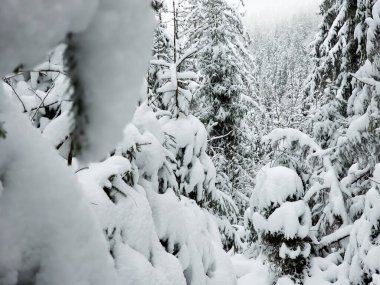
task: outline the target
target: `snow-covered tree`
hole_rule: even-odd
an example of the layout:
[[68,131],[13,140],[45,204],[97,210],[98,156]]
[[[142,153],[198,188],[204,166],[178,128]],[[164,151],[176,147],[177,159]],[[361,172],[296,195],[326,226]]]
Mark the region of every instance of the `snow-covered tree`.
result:
[[233,196],[242,212],[247,206],[247,200],[244,194],[245,186],[253,183],[246,182],[245,178],[249,179],[251,175],[247,161],[250,161],[253,154],[250,150],[252,143],[247,137],[248,132],[245,131],[242,121],[250,106],[256,106],[253,98],[254,94],[253,75],[253,60],[247,48],[250,40],[242,22],[241,16],[231,4],[224,0],[213,0],[209,1],[189,1],[191,9],[187,17],[186,30],[186,36],[189,42],[197,49],[195,66],[199,72],[198,87],[195,92],[195,111],[205,125],[210,137],[210,147],[208,152],[213,159],[217,169],[217,187],[223,192]]
[[[221,279],[226,278],[225,284],[233,284],[234,276],[230,269],[231,265],[226,254],[222,250],[216,222],[211,214],[198,206],[195,201],[186,197],[187,193],[179,194],[176,174],[172,170],[172,165],[175,160],[171,152],[165,148],[165,125],[160,122],[151,108],[145,102],[137,109],[132,122],[125,130],[124,137],[111,156],[101,163],[90,164],[89,168],[78,172],[79,179],[82,184],[103,228],[120,275],[123,282],[137,284],[219,284]],[[204,178],[199,175],[192,175],[192,180]],[[136,265],[137,258],[141,262]]]
[[377,142],[379,135],[379,118],[378,91],[376,87],[379,83],[379,51],[378,47],[380,26],[379,17],[379,1],[324,1],[321,5],[321,11],[323,18],[320,30],[314,43],[314,68],[307,85],[307,94],[315,98],[321,107],[311,121],[313,136],[322,148],[329,149],[326,153],[334,167],[337,177],[341,182],[341,186],[346,195],[347,212],[351,215],[347,220],[356,220],[361,214],[365,194],[372,185],[368,177],[373,172],[375,165],[379,158],[379,150]]
[[[5,138],[0,140],[0,224],[3,229],[0,234],[0,283],[9,285],[18,284],[119,284],[120,280],[101,229],[71,169],[65,163],[55,150],[56,142],[47,140],[41,136],[40,131],[34,129],[26,117],[20,113],[13,101],[15,94],[9,100],[0,87],[0,120],[6,132]],[[107,128],[102,120],[109,109],[100,114],[95,108],[100,101],[115,111],[111,106],[131,105],[131,97],[125,96],[125,91],[119,84],[122,80],[124,86],[126,78],[139,78],[143,73],[138,74],[138,70],[144,70],[144,50],[148,52],[150,39],[149,32],[153,19],[149,17],[149,6],[147,2],[135,2],[113,1],[111,5],[106,1],[51,1],[44,3],[37,1],[22,3],[18,1],[3,1],[0,18],[2,44],[0,50],[0,75],[5,76],[18,65],[23,64],[23,71],[35,71],[31,68],[52,48],[62,41],[68,32],[82,32],[76,42],[81,46],[76,50],[86,54],[82,59],[80,68],[84,69],[87,76],[94,78],[94,81],[83,81],[83,87],[101,92],[100,97],[98,92],[91,93],[91,108],[85,110],[90,120],[89,126],[96,129],[102,140],[87,140],[88,144],[96,147],[85,151],[89,157],[101,156],[109,150],[108,146],[116,143],[117,138],[102,132]],[[51,86],[54,72],[45,73],[40,69],[35,72],[25,72],[25,80],[15,80],[29,103],[39,102],[35,110],[31,110],[38,127],[49,122],[48,108],[42,106],[58,89]],[[130,73],[121,67],[126,65],[125,58],[119,55],[131,54],[130,63],[135,63],[136,74]],[[124,119],[117,120],[117,114],[113,114],[112,131],[121,132],[120,124],[125,125]],[[93,75],[105,69],[103,86],[109,93],[95,87],[103,79]],[[131,33],[132,29],[138,33],[137,45],[139,50],[133,51]],[[115,27],[119,27],[125,33],[125,37],[114,37]],[[129,87],[133,94],[140,87],[135,82]],[[130,29],[129,22],[139,23],[138,28]],[[109,100],[112,95],[122,94],[118,100]],[[110,54],[99,56],[99,47]],[[51,131],[65,132],[56,125]],[[57,92],[55,99],[60,99],[63,93]],[[126,109],[121,115],[131,116]]]
[[377,284],[380,280],[380,263],[379,259],[380,247],[380,186],[379,182],[380,178],[380,165],[377,163],[372,180],[371,181],[372,187],[365,195],[363,215],[354,224],[351,232],[345,260],[349,265],[349,272],[348,276],[350,281],[355,285],[368,284]]
[[272,158],[272,165],[280,165],[292,168],[302,177],[303,184],[306,186],[305,201],[308,202],[312,210],[313,227],[313,232],[314,242],[320,243],[314,239],[324,239],[331,240],[327,236],[340,229],[346,232],[347,228],[351,221],[347,208],[348,206],[346,199],[349,194],[341,181],[333,163],[328,155],[330,150],[324,150],[311,138],[307,135],[297,130],[291,129],[276,129],[263,138],[263,142],[269,145],[271,150],[270,154]]
[[307,239],[309,235],[311,223],[311,216],[309,207],[302,199],[304,192],[302,181],[294,170],[280,166],[271,168],[267,167],[263,168],[258,174],[256,178],[256,184],[251,197],[251,203],[252,221],[254,229],[258,234],[258,239],[263,253],[271,264],[270,268],[272,273],[273,282],[283,276],[288,276],[301,284],[304,277],[304,271],[308,263],[311,247]]
[[213,162],[207,154],[208,134],[202,122],[191,114],[191,103],[194,99],[194,85],[199,76],[193,71],[194,54],[198,52],[194,47],[182,45],[185,38],[182,36],[183,28],[180,24],[185,18],[185,2],[174,3],[171,13],[172,25],[167,25],[165,33],[173,35],[173,43],[167,51],[173,57],[165,56],[160,59],[152,58],[151,65],[159,66],[156,83],[157,99],[148,102],[156,111],[161,123],[166,137],[164,145],[171,153],[172,170],[176,177],[179,194],[191,198],[199,205],[217,216],[219,220],[219,227],[222,233],[224,246],[228,248],[239,242],[234,235],[235,231],[230,222],[237,222],[238,209],[229,193],[225,193],[215,188],[216,178],[217,173]]
[[[313,103],[309,105],[310,111],[310,137],[298,131],[287,129],[273,131],[264,141],[269,142],[274,165],[283,165],[296,169],[307,189],[304,198],[312,209],[312,236],[316,256],[322,256],[324,261],[315,259],[311,271],[320,274],[322,263],[330,264],[332,273],[328,278],[355,284],[369,284],[377,279],[368,275],[375,272],[369,257],[368,262],[364,256],[370,247],[365,234],[359,236],[359,232],[368,233],[367,221],[374,222],[368,218],[368,207],[372,207],[368,199],[375,201],[373,183],[370,178],[375,171],[375,166],[379,159],[378,139],[379,135],[379,57],[380,5],[379,1],[343,1],[323,1],[321,5],[322,23],[313,46],[313,69],[306,85],[306,94]],[[343,261],[339,254],[346,256]],[[363,249],[358,245],[364,243]],[[335,260],[335,264],[331,264],[331,260]]]
[[[168,63],[172,63],[174,61],[173,56],[173,37],[169,30],[168,20],[165,18],[168,13],[168,4],[164,1],[154,1],[153,5],[159,22],[156,28],[153,36],[152,59],[157,60],[162,60]],[[159,88],[163,85],[162,81],[169,80],[166,78],[164,79],[162,78],[164,74],[165,66],[160,65],[156,64],[150,64],[148,70],[146,78],[147,82],[147,89],[146,93],[148,102],[150,106],[155,107],[159,109],[166,109],[162,101],[163,99],[161,95],[157,90]]]

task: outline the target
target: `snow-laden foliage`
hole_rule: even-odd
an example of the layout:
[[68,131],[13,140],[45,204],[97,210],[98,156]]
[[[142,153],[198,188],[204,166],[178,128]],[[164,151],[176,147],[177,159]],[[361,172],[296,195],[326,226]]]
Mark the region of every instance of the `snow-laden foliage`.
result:
[[244,124],[243,120],[249,108],[257,108],[253,75],[254,64],[253,59],[248,48],[250,40],[242,21],[241,16],[237,10],[229,1],[221,0],[203,1],[188,1],[187,10],[187,20],[184,32],[187,45],[196,49],[194,66],[199,74],[198,85],[195,90],[193,109],[195,113],[205,125],[210,137],[210,148],[207,153],[213,158],[217,171],[217,188],[227,194],[232,196],[238,205],[241,215],[248,205],[247,195],[252,184],[251,161],[254,155],[252,151],[253,143],[249,138],[250,128],[249,124]]
[[[26,70],[44,58],[49,49],[55,46],[70,33],[69,64],[68,64],[77,95],[73,98],[78,102],[74,105],[77,125],[74,131],[74,140],[77,153],[81,150],[81,156],[87,159],[98,159],[104,157],[120,138],[121,133],[126,121],[130,120],[137,102],[136,98],[140,89],[141,76],[146,68],[144,58],[148,55],[150,46],[154,20],[148,1],[115,1],[111,2],[102,0],[96,1],[49,1],[48,5],[44,1],[38,0],[30,1],[26,4],[21,1],[6,0],[2,5],[1,13],[0,34],[2,41],[0,49],[2,59],[0,69],[3,76],[18,66]],[[108,98],[107,108],[104,108],[104,93]],[[112,116],[118,116],[114,121],[107,119]],[[133,29],[130,25],[137,25]]]
[[[69,198],[67,205],[63,199],[61,208],[69,210],[71,201],[77,199],[77,203],[84,203],[82,211],[91,217],[86,227],[81,224],[88,217],[72,208],[72,214],[64,220],[80,215],[84,217],[75,222],[65,222],[84,229],[76,234],[88,241],[85,247],[76,244],[77,235],[68,230],[63,237],[70,236],[66,243],[52,250],[69,252],[62,256],[70,263],[61,271],[72,279],[60,277],[60,273],[56,267],[47,272],[48,278],[38,270],[46,270],[38,264],[39,259],[27,261],[34,256],[30,252],[29,246],[50,246],[56,235],[48,235],[35,245],[34,235],[38,241],[38,233],[31,232],[33,239],[20,250],[22,255],[25,251],[27,264],[23,264],[24,256],[18,257],[21,261],[13,267],[3,269],[5,284],[14,284],[39,278],[50,284],[76,284],[80,278],[90,283],[113,284],[216,284],[235,284],[235,275],[229,258],[223,250],[218,226],[226,223],[212,214],[234,204],[232,199],[215,189],[215,167],[206,153],[207,133],[202,123],[191,115],[174,118],[168,113],[155,113],[144,102],[136,111],[132,123],[125,128],[123,139],[105,160],[77,170],[77,176],[88,201],[83,200],[80,188],[68,185],[73,178],[70,170],[71,180],[64,175],[60,178],[69,181],[61,185],[79,193]],[[30,71],[25,71],[7,77],[8,95],[19,108],[19,112],[24,112],[23,106],[28,106],[26,112],[33,125],[38,128],[45,140],[38,150],[32,152],[38,154],[50,143],[50,151],[60,143],[59,138],[64,139],[71,135],[72,128],[66,126],[76,123],[73,112],[76,108],[78,92],[72,92],[72,87],[65,73],[63,60],[66,46],[61,44],[51,54],[48,61]],[[40,211],[50,217],[47,221],[49,227],[44,230],[48,233],[54,229],[53,219],[64,219],[59,215],[52,215],[41,206]],[[1,193],[8,191],[8,184],[1,183]],[[63,113],[67,114],[67,123],[59,123]],[[68,272],[73,268],[83,272],[77,274]],[[16,254],[11,248],[7,251],[11,257]],[[30,217],[39,220],[39,216],[31,212]],[[76,157],[76,161],[83,165],[82,157]],[[53,168],[49,171],[60,173],[60,168]],[[7,136],[5,142],[10,143],[13,136]],[[46,204],[54,199],[46,196]],[[50,280],[55,273],[59,280]],[[35,201],[42,198],[36,192]],[[61,238],[63,230],[55,233]],[[55,76],[62,76],[58,84]],[[204,208],[208,208],[210,212],[199,207],[195,201]],[[45,165],[55,162],[47,159]],[[51,257],[52,267],[57,264]],[[7,247],[8,243],[3,242],[0,246]],[[50,179],[46,186],[52,188]],[[5,212],[5,222],[10,216]],[[17,277],[19,265],[21,277]],[[65,193],[57,192],[59,198]],[[39,205],[36,201],[33,211]],[[94,212],[98,222],[94,222]],[[63,106],[62,102],[67,102],[67,106]],[[75,247],[82,248],[75,252]],[[100,271],[96,266],[103,266]],[[61,168],[65,161],[61,160]],[[87,207],[91,205],[92,211]],[[90,229],[95,225],[95,230]]]
[[256,177],[256,186],[252,194],[251,199],[254,207],[261,209],[267,209],[270,207],[276,207],[282,204],[286,201],[288,197],[295,195],[296,199],[302,197],[303,191],[303,186],[301,181],[299,177],[295,176],[293,171],[284,167],[278,167],[276,168],[262,169]]
[[306,190],[303,200],[311,206],[312,218],[311,236],[315,251],[307,284],[322,284],[326,282],[336,282],[336,284],[378,284],[378,257],[374,259],[377,249],[377,219],[376,213],[378,193],[375,167],[379,160],[379,69],[380,1],[375,1],[326,0],[321,3],[322,24],[313,45],[313,68],[306,85],[306,95],[309,103],[309,136],[296,130],[288,129],[275,130],[262,140],[270,147],[270,156],[273,165],[282,165],[295,169],[301,177]]
[[[0,284],[10,285],[27,284],[82,284],[265,285],[328,285],[380,285],[380,135],[380,0],[322,0],[320,4],[321,23],[309,53],[307,46],[315,18],[306,19],[302,16],[280,24],[273,30],[257,30],[249,37],[242,22],[245,0],[212,0],[50,1],[32,0],[27,3],[4,0],[0,12],[0,73],[4,82],[0,97]],[[153,34],[154,11],[159,24]],[[150,62],[147,57],[150,48],[152,52]]]
[[[183,134],[176,131],[170,119],[164,123],[156,118],[155,113],[144,103],[136,112],[132,123],[126,127],[123,141],[116,148],[113,156],[101,163],[91,164],[88,168],[78,172],[79,178],[99,219],[110,245],[110,249],[123,284],[233,284],[235,279],[228,256],[223,252],[216,218],[195,203],[196,199],[192,200],[185,197],[192,194],[203,198],[204,185],[208,187],[203,168],[199,171],[186,167],[170,170],[175,155],[164,148],[166,131],[172,131],[180,136],[190,154],[197,148],[205,157],[203,140],[198,140],[190,133],[192,127],[181,125],[182,129],[188,131]],[[182,173],[189,183],[177,184],[177,172]],[[200,162],[193,161],[194,165],[203,166]]]
[[[4,76],[20,64],[27,64],[14,71],[23,73],[24,80],[14,80],[10,85],[11,90],[15,83],[19,87],[11,92],[12,99],[19,94],[31,105],[25,104],[23,110],[32,117],[46,138],[42,137],[39,131],[34,129],[23,115],[18,113],[17,106],[6,97],[1,90],[0,99],[0,115],[2,139],[0,143],[0,210],[1,214],[0,221],[2,229],[0,236],[0,284],[119,284],[120,279],[103,233],[73,173],[54,149],[59,141],[70,131],[67,127],[70,115],[58,117],[69,110],[68,105],[63,109],[54,102],[56,108],[46,108],[40,103],[51,99],[62,100],[65,78],[48,63],[47,67],[38,66],[36,70],[29,68],[69,33],[83,31],[92,17],[91,28],[76,38],[81,47],[77,50],[86,51],[87,62],[80,62],[86,74],[103,72],[107,68],[106,74],[125,83],[123,76],[139,76],[137,72],[127,72],[114,47],[119,47],[119,54],[127,51],[131,46],[127,37],[113,45],[119,37],[109,32],[108,26],[101,22],[101,15],[106,14],[107,23],[111,25],[109,14],[114,19],[124,19],[116,24],[125,32],[138,30],[129,28],[129,18],[124,14],[122,8],[139,18],[140,26],[143,30],[141,42],[137,36],[135,44],[141,50],[140,43],[149,47],[144,40],[151,38],[145,27],[150,26],[148,2],[136,1],[132,3],[117,1],[110,3],[94,1],[51,1],[47,3],[38,0],[25,3],[18,1],[5,1],[2,5],[1,15],[0,74]],[[108,78],[101,87],[122,95],[107,104],[118,106],[125,102],[129,104],[130,98],[124,97],[124,85],[115,84],[115,80]],[[126,125],[124,120],[118,120],[112,128],[101,122],[92,126],[98,130],[108,128],[117,132],[118,124]],[[111,135],[91,142],[95,145],[115,143],[118,138]],[[134,57],[134,68],[143,69],[144,58],[133,52],[128,55]],[[108,50],[118,60],[109,60],[105,66],[101,56]],[[131,81],[131,90],[138,90],[139,84]],[[91,82],[83,82],[83,88],[91,88]],[[109,44],[107,45],[94,45],[94,40]],[[105,92],[97,95],[105,103]],[[107,150],[93,147],[99,151],[96,156]],[[103,54],[95,52],[100,46]],[[61,75],[55,80],[54,73]],[[123,114],[132,115],[122,109]],[[52,81],[60,82],[56,86]],[[57,118],[49,117],[53,113]],[[94,111],[91,115],[98,115]],[[23,105],[20,101],[16,104]]]
[[[267,167],[263,168],[256,177],[257,181],[251,197],[251,213],[253,213],[251,218],[253,229],[258,235],[258,242],[261,246],[261,250],[271,264],[270,267],[273,276],[270,277],[275,280],[280,277],[289,275],[292,279],[298,282],[302,282],[304,271],[308,263],[311,247],[307,240],[309,234],[311,223],[311,215],[309,207],[302,199],[304,192],[302,182],[296,172],[286,167],[279,166],[271,168]],[[278,280],[277,284],[281,284],[282,280]]]
[[344,199],[348,194],[346,189],[342,184],[331,160],[332,159],[328,156],[330,149],[324,150],[311,138],[307,135],[297,130],[291,129],[276,129],[263,138],[263,142],[269,145],[274,160],[272,164],[286,166],[294,169],[300,174],[303,179],[303,183],[307,186],[307,190],[303,198],[308,202],[312,209],[312,215],[314,223],[313,237],[321,238],[331,233],[341,227],[345,227],[351,222],[346,207],[346,203]]
[[[201,100],[197,96],[197,88],[200,78],[195,71],[199,60],[198,56],[201,46],[189,45],[189,36],[184,20],[189,14],[190,1],[171,2],[174,6],[170,9],[166,6],[156,5],[158,18],[160,22],[154,38],[153,57],[147,76],[147,91],[148,103],[155,111],[160,120],[165,136],[164,147],[171,152],[171,166],[176,178],[179,195],[184,195],[197,202],[199,206],[208,210],[218,217],[219,228],[222,233],[222,241],[226,249],[230,249],[233,245],[240,250],[242,243],[236,228],[230,224],[237,222],[239,209],[233,199],[233,193],[224,191],[225,183],[220,184],[218,179],[226,174],[221,174],[217,162],[210,157],[209,145],[213,143],[213,139],[208,140],[209,135],[202,122],[194,116],[193,103]],[[170,19],[168,24],[166,18]]]
[[380,171],[380,164],[377,164],[374,173],[372,181],[371,179],[372,188],[368,190],[365,196],[363,214],[360,219],[356,220],[351,231],[347,250],[345,260],[350,266],[348,275],[351,282],[356,285],[357,284],[370,283],[377,284],[380,279],[380,262],[379,258],[380,250],[380,193],[379,189]]
[[117,277],[111,257],[108,252],[108,248],[100,228],[71,170],[66,167],[65,161],[61,159],[49,142],[41,136],[39,132],[32,127],[28,121],[6,97],[2,92],[0,98],[0,121],[5,121],[4,126],[7,132],[5,139],[0,139],[0,224],[2,229],[0,233],[0,283],[5,285],[26,284],[81,284],[85,283],[98,284],[117,284]]
[[[121,138],[121,134],[126,122],[131,119],[136,107],[138,95],[140,91],[144,73],[147,67],[146,58],[149,54],[154,24],[153,15],[148,0],[117,1],[99,0],[97,8],[86,31],[69,36],[69,44],[67,55],[69,72],[73,82],[75,94],[74,98],[75,106],[76,126],[73,136],[75,151],[81,158],[86,160],[103,158]],[[107,96],[107,105],[105,106],[105,96]]]
[[50,52],[46,61],[36,66],[30,70],[21,70],[11,75],[4,77],[4,87],[7,94],[18,106],[21,112],[27,113],[28,117],[34,126],[40,130],[44,137],[48,139],[52,145],[58,149],[63,157],[67,159],[70,155],[71,145],[71,134],[74,128],[74,122],[72,112],[72,102],[71,98],[72,90],[69,78],[65,72],[64,55],[66,48],[66,44],[60,44]]

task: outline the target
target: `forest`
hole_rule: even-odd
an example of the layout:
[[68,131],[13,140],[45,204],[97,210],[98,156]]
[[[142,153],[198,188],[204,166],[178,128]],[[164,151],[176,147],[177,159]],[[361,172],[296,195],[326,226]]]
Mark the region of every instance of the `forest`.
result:
[[1,0],[0,19],[0,274],[0,285],[380,285],[380,0],[320,0],[318,4],[280,19],[274,6],[265,14],[267,26],[261,18],[250,24],[249,19],[257,17],[249,0]]

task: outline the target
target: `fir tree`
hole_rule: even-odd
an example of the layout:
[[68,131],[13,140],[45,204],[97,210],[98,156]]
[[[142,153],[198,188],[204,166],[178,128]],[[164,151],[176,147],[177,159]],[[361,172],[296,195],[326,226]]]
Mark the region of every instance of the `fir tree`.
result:
[[[229,221],[236,222],[238,209],[229,193],[225,193],[215,188],[215,181],[216,172],[214,164],[206,153],[208,135],[204,125],[196,117],[192,115],[191,104],[194,98],[194,86],[198,76],[194,71],[194,55],[200,51],[192,46],[187,46],[183,43],[187,38],[183,36],[184,28],[181,24],[184,19],[187,5],[184,1],[178,3],[173,1],[173,7],[170,11],[172,24],[165,27],[165,34],[172,34],[173,42],[166,50],[166,55],[159,59],[154,57],[151,61],[151,65],[156,66],[159,71],[155,80],[157,99],[148,103],[156,109],[158,114],[162,114],[160,119],[166,136],[165,146],[172,154],[172,167],[177,180],[179,194],[191,198],[199,205],[219,217],[219,227],[223,235],[223,241],[226,248],[230,248],[235,242],[234,230]],[[160,41],[156,38],[155,42]],[[159,37],[160,33],[155,35]],[[155,102],[159,102],[158,106]]]
[[187,29],[188,38],[191,43],[196,43],[196,65],[200,75],[199,86],[196,90],[195,99],[201,101],[197,104],[202,111],[198,111],[201,120],[205,125],[210,137],[210,147],[208,152],[213,158],[218,173],[217,184],[218,189],[234,197],[242,210],[247,206],[243,188],[248,184],[243,178],[251,176],[247,161],[252,159],[251,143],[247,137],[246,127],[242,124],[249,106],[256,105],[251,102],[254,95],[254,88],[252,75],[253,60],[247,48],[250,41],[239,14],[230,4],[223,0],[212,0],[210,1],[190,1],[191,12],[188,16]]
[[304,270],[308,264],[311,247],[308,241],[308,237],[311,223],[310,214],[310,210],[307,205],[302,199],[303,193],[303,188],[302,181],[293,170],[283,167],[274,167],[272,168],[263,168],[257,177],[257,184],[252,194],[251,201],[252,220],[254,228],[257,232],[262,251],[271,264],[271,270],[273,274],[273,285],[279,277],[288,276],[298,283],[302,285]]

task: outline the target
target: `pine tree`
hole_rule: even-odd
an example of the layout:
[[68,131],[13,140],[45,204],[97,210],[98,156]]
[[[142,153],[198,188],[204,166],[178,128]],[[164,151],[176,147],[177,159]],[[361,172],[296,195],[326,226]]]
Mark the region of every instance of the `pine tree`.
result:
[[[168,8],[166,2],[162,1],[154,1],[153,6],[156,13],[156,16],[159,22],[156,28],[153,36],[152,59],[155,60],[164,60],[165,62],[172,63],[173,61],[173,38],[169,31],[168,23],[165,17],[168,12]],[[157,90],[162,84],[165,68],[161,65],[154,64],[150,64],[148,70],[146,78],[147,82],[147,93],[149,104],[150,106],[155,107],[159,109],[163,109],[165,108],[162,97]]]
[[361,215],[362,209],[358,208],[371,184],[367,177],[373,172],[375,164],[379,159],[378,137],[379,109],[377,85],[379,78],[379,51],[378,47],[379,37],[378,4],[373,1],[324,1],[321,5],[321,12],[323,16],[323,22],[314,45],[314,55],[315,67],[310,78],[307,91],[312,96],[322,103],[321,110],[312,119],[313,135],[323,148],[330,148],[329,156],[344,190],[349,197],[346,197],[347,211],[351,213],[350,219],[355,220]]
[[[166,55],[159,59],[153,58],[150,65],[158,66],[158,72],[155,83],[157,87],[155,91],[157,98],[148,103],[155,108],[160,117],[160,122],[166,136],[165,146],[172,154],[172,166],[177,180],[179,195],[183,195],[192,199],[199,205],[218,217],[219,221],[219,227],[222,232],[225,247],[230,248],[235,242],[234,230],[229,221],[236,222],[238,210],[229,193],[224,193],[215,188],[215,181],[216,172],[214,164],[206,153],[208,135],[204,125],[196,117],[192,115],[191,104],[194,98],[194,86],[198,76],[194,71],[194,54],[199,51],[193,47],[183,44],[187,38],[183,36],[184,28],[182,23],[185,19],[187,3],[183,1],[179,2],[173,1],[173,6],[170,10],[172,25],[165,26],[165,34],[172,34],[173,42],[166,50]],[[160,102],[157,106],[156,102]]]
[[380,165],[377,163],[371,183],[372,187],[365,195],[363,214],[354,224],[350,236],[349,243],[346,254],[346,261],[350,267],[348,276],[351,282],[356,285],[365,284],[376,284],[376,280],[379,280],[380,276],[379,272],[380,270],[379,256],[380,248],[379,242],[380,236],[380,191],[379,187],[380,173]]
[[196,43],[196,66],[199,71],[199,88],[196,89],[195,100],[199,101],[198,106],[201,110],[197,112],[205,125],[210,137],[210,147],[208,151],[216,166],[218,175],[217,186],[223,192],[233,196],[239,205],[241,210],[247,206],[243,188],[248,184],[243,178],[251,176],[247,161],[251,160],[252,152],[250,152],[252,144],[247,137],[247,133],[242,122],[250,106],[255,105],[254,98],[254,87],[252,75],[253,60],[247,48],[250,41],[249,37],[244,28],[240,15],[230,4],[223,0],[212,0],[210,1],[190,1],[191,11],[188,16],[187,29],[187,36],[190,43]]

